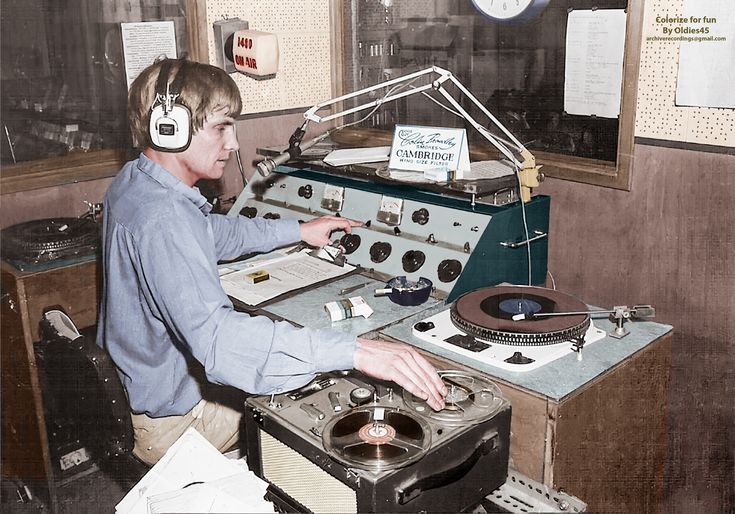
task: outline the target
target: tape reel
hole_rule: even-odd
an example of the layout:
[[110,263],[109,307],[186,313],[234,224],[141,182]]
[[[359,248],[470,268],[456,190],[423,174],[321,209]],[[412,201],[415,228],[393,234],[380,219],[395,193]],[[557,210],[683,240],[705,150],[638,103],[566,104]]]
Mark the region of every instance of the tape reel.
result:
[[504,404],[505,400],[499,388],[492,382],[482,377],[461,371],[447,370],[437,371],[448,391],[445,401],[445,407],[439,411],[435,411],[422,399],[405,390],[403,392],[403,400],[409,408],[433,421],[449,427],[453,427],[479,423],[493,416]]
[[187,65],[184,60],[180,60],[181,64],[173,82],[169,82],[171,68],[176,60],[167,59],[161,67],[156,84],[156,98],[151,108],[149,124],[150,146],[156,150],[167,152],[181,152],[186,150],[190,144],[192,135],[191,112],[187,107],[177,101],[183,85]]
[[348,466],[375,471],[393,469],[406,466],[422,458],[431,447],[431,429],[425,420],[404,410],[376,405],[368,405],[352,409],[340,416],[332,418],[325,427],[322,438],[325,449],[330,456]]

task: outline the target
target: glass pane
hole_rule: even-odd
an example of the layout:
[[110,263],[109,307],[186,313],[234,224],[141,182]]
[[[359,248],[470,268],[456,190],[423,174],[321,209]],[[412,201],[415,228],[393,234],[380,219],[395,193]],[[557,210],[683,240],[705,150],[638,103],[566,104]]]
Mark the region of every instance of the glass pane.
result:
[[121,22],[173,20],[176,28],[177,46],[180,55],[188,50],[185,17],[185,0],[7,0],[3,0],[0,9],[2,48],[1,66],[2,164],[10,164],[102,149],[125,149],[131,146],[126,117],[126,85],[120,27]]
[[[587,116],[576,116],[565,113],[563,108],[566,23],[568,9],[625,8],[627,0],[552,0],[535,19],[521,23],[500,23],[480,15],[471,1],[381,0],[352,0],[345,18],[344,41],[346,74],[345,91],[350,92],[435,65],[447,69],[517,138],[530,150],[576,156],[616,162],[619,120]],[[478,133],[457,116],[421,95],[413,95],[408,98],[386,104],[362,124],[372,128],[392,130],[395,123],[456,127],[467,126],[470,141],[482,141]],[[498,134],[491,122],[465,98],[455,90],[452,95],[481,124]],[[384,94],[383,90],[375,93],[376,98]]]

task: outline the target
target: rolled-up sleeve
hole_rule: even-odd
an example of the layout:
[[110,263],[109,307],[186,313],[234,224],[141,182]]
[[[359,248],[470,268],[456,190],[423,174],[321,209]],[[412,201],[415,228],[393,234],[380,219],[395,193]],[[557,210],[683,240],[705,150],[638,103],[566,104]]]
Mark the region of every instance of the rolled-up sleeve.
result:
[[[247,251],[266,250],[267,246],[292,243],[298,240],[298,223],[270,223],[266,220],[252,220],[234,217],[232,223],[220,216],[211,218],[211,226],[215,236],[216,248],[210,248],[206,219],[190,233],[172,233],[166,230],[172,220],[162,220],[158,228],[154,219],[146,236],[134,242],[139,261],[139,270],[144,279],[144,297],[154,317],[158,317],[172,333],[173,341],[203,365],[208,379],[213,382],[233,386],[250,393],[264,394],[301,387],[319,372],[352,368],[356,341],[354,337],[337,332],[297,328],[286,322],[275,322],[263,316],[252,316],[236,311],[221,287],[214,261]],[[249,242],[267,240],[266,245]],[[261,237],[267,231],[269,237]]]

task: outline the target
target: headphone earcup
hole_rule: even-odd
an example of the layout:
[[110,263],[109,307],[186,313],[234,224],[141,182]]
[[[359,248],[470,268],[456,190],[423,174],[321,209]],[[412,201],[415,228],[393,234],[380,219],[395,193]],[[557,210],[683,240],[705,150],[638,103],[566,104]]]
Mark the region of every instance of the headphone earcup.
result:
[[191,141],[192,134],[191,123],[191,113],[187,107],[175,102],[170,112],[165,113],[162,105],[158,105],[153,108],[151,112],[149,124],[149,132],[151,147],[159,151],[174,152],[181,152],[187,149]]

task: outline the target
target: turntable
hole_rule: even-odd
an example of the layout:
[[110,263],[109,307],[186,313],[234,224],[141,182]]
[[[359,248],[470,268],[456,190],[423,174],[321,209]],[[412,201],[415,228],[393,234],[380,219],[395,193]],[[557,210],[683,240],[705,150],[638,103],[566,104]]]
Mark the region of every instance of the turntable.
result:
[[248,413],[245,417],[248,465],[258,476],[270,482],[269,498],[284,511],[341,512],[459,512],[478,505],[487,495],[505,482],[508,470],[511,407],[495,384],[480,375],[461,371],[445,370],[440,373],[449,390],[445,409],[435,412],[422,400],[407,392],[379,383],[366,382],[355,374],[329,374],[294,393],[265,397],[252,397],[247,400]]
[[604,338],[605,332],[595,327],[590,318],[587,305],[571,296],[554,290],[528,286],[497,286],[479,289],[463,295],[447,309],[415,323],[412,329],[413,335],[424,341],[480,362],[509,371],[522,372],[534,370],[563,356],[576,353],[580,356],[581,349]]
[[11,264],[20,271],[35,271],[95,259],[100,238],[98,225],[92,219],[82,218],[49,218],[29,221],[8,227],[1,231],[3,260]]

